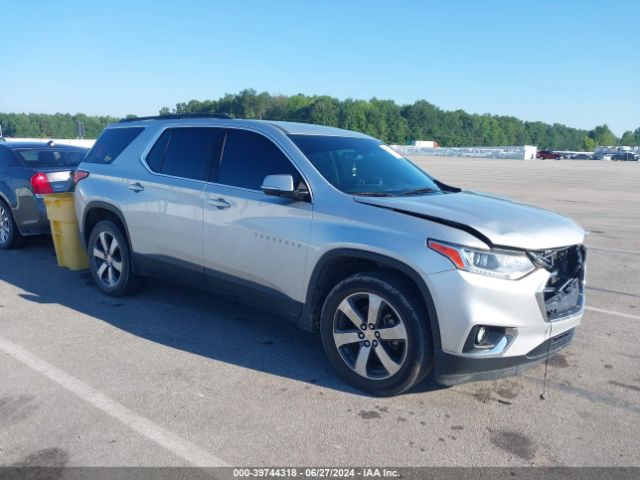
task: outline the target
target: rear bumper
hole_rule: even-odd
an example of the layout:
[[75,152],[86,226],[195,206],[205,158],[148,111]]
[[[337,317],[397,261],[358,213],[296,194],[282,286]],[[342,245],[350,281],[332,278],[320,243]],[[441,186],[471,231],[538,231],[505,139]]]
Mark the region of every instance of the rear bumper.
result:
[[19,219],[17,223],[20,233],[25,236],[41,235],[51,233],[50,224],[46,212],[46,207],[43,198],[34,196],[32,202],[25,205],[24,201],[22,206]]
[[545,360],[549,354],[555,353],[569,345],[573,339],[575,327],[545,341],[525,355],[508,357],[480,358],[475,358],[447,353],[440,350],[436,351],[435,358],[435,378],[438,383],[446,386],[450,386],[473,381],[490,380],[517,375],[527,369]]

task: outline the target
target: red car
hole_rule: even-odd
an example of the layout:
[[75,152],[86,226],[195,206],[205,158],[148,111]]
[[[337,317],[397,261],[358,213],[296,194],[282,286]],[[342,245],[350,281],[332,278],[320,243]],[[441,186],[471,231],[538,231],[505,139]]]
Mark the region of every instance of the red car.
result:
[[549,150],[541,150],[537,152],[536,158],[543,159],[553,159],[555,160],[563,158],[560,154],[553,152]]

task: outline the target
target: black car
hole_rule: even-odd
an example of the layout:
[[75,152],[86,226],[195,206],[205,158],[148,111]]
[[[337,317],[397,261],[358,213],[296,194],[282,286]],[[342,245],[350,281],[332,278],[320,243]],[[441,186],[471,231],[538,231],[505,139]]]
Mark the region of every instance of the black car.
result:
[[85,148],[65,145],[57,145],[52,142],[7,142],[0,142],[0,249],[10,249],[18,246],[24,236],[45,234],[49,232],[49,225],[42,195],[72,191],[73,187],[73,172],[89,150]]
[[630,152],[625,152],[623,153],[619,153],[612,155],[611,160],[616,161],[635,161],[637,160],[634,154]]

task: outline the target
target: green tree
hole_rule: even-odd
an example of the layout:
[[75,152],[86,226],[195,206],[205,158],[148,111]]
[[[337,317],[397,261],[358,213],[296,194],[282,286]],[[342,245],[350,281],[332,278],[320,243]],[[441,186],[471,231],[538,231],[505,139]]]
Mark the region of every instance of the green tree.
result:
[[609,146],[618,145],[619,140],[613,133],[605,123],[604,125],[598,126],[589,132],[589,137],[593,139],[596,145],[605,146]]
[[626,131],[621,138],[620,145],[629,146],[640,146],[640,128],[637,128],[634,132]]
[[[245,89],[235,94],[226,94],[218,99],[192,100],[175,104],[175,108],[161,107],[159,115],[224,112],[239,118],[257,118],[322,124],[364,132],[390,143],[407,143],[413,140],[435,140],[443,146],[475,146],[532,144],[542,148],[569,150],[591,150],[598,145],[640,145],[640,128],[626,132],[620,141],[606,125],[597,126],[591,131],[572,128],[556,123],[552,125],[541,122],[524,122],[514,117],[485,114],[470,114],[462,110],[445,111],[425,100],[420,100],[408,105],[398,105],[394,101],[374,98],[369,100],[353,99],[340,100],[331,96],[283,95],[272,95],[267,92],[258,93],[255,89]],[[0,113],[0,122],[5,136],[74,138],[76,134],[76,121],[84,121],[87,138],[96,138],[108,124],[119,120],[113,117],[76,114]]]

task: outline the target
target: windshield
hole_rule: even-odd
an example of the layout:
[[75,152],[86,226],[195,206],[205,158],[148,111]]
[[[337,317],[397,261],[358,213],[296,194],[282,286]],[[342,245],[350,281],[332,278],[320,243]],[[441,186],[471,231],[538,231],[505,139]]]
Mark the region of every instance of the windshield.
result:
[[81,162],[87,152],[83,150],[58,150],[47,148],[45,149],[20,149],[16,151],[24,162],[26,167],[32,168],[63,167],[75,167]]
[[432,178],[388,146],[374,139],[312,135],[290,135],[291,140],[295,143],[326,180],[343,192],[355,195],[388,196],[432,193],[441,191]]

